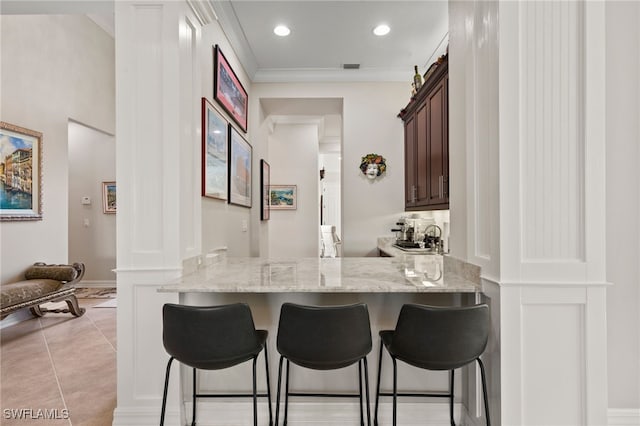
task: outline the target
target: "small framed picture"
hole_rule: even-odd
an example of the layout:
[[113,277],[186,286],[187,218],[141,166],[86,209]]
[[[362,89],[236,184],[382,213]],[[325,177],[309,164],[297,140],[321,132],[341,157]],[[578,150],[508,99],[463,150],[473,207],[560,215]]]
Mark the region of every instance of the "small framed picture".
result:
[[293,210],[297,209],[297,185],[270,185],[270,210]]
[[117,210],[116,189],[116,182],[111,181],[109,182],[102,182],[103,204],[103,213],[108,214],[115,214]]
[[229,194],[228,200],[230,204],[234,204],[250,208],[252,204],[251,181],[252,183],[252,147],[230,123],[229,126],[229,176],[228,180]]
[[0,221],[42,220],[42,133],[4,122],[0,122]]
[[228,123],[206,98],[202,97],[202,196],[224,200],[227,200],[228,183],[227,185],[228,173],[227,165],[228,157]]
[[261,161],[261,220],[269,220],[270,216],[269,193],[270,181],[270,167],[268,163],[263,159]]

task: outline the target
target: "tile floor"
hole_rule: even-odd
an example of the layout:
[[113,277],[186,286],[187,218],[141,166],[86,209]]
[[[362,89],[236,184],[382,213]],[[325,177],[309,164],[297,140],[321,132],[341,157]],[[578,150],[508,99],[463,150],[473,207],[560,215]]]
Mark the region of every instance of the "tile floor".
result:
[[59,426],[111,426],[116,402],[116,308],[93,308],[106,299],[79,299],[80,305],[86,308],[86,313],[77,319],[69,314],[47,314],[43,317],[27,320],[0,330],[0,425],[7,426]]

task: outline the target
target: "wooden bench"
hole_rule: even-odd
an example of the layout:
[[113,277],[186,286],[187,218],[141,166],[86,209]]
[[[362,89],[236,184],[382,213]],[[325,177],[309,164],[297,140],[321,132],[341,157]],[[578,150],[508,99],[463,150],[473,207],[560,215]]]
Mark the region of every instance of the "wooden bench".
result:
[[[1,285],[0,290],[0,320],[20,309],[28,307],[35,316],[42,317],[46,312],[69,313],[77,317],[84,315],[85,309],[79,307],[75,292],[75,284],[81,280],[85,271],[84,263],[75,263],[71,265],[49,265],[39,262],[31,266],[25,273],[25,280]],[[43,303],[65,301],[68,309],[47,309],[39,306]]]

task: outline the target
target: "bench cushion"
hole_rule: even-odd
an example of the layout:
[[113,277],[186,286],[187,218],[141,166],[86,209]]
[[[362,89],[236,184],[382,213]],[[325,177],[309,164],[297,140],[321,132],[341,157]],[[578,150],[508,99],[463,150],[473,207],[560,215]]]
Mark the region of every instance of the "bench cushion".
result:
[[10,306],[46,295],[57,290],[64,284],[58,280],[48,279],[32,279],[29,280],[0,285],[0,308],[4,308]]
[[72,281],[78,276],[78,272],[72,265],[55,265],[35,264],[29,267],[25,273],[25,277],[27,280],[36,279],[47,279],[67,282]]

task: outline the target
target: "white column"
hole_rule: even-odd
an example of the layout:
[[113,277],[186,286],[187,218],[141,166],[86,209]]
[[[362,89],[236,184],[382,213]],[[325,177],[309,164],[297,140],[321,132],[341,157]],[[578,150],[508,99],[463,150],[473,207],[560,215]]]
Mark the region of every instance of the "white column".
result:
[[[199,150],[200,146],[200,87],[199,44],[201,23],[186,2],[138,0],[115,2],[116,34],[116,142],[118,197],[117,238],[118,333],[118,398],[113,425],[158,424],[167,357],[162,344],[162,304],[169,302],[178,302],[178,295],[157,293],[158,286],[181,275],[184,260],[200,254]],[[178,425],[180,418],[178,369],[174,365],[166,425]]]
[[[466,230],[463,235],[452,235],[452,254],[482,267],[483,291],[491,305],[493,332],[485,358],[488,368],[493,422],[504,425],[563,424],[606,425],[607,396],[606,363],[605,203],[605,44],[604,1],[542,2],[451,1],[450,6],[450,117],[459,123],[450,132],[451,159],[452,230]],[[472,418],[481,413],[475,404],[467,408]]]
[[605,204],[605,164],[604,149],[605,97],[604,2],[539,2],[500,2],[499,61],[499,269],[501,340],[501,405],[502,425],[545,424],[606,425],[607,394],[606,361]]

